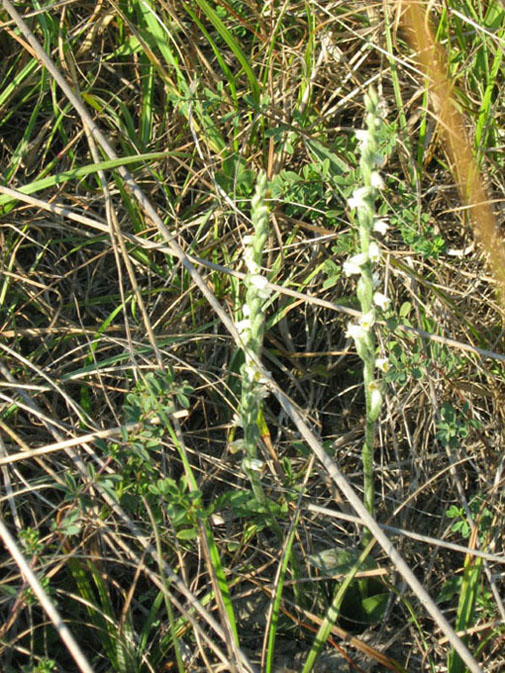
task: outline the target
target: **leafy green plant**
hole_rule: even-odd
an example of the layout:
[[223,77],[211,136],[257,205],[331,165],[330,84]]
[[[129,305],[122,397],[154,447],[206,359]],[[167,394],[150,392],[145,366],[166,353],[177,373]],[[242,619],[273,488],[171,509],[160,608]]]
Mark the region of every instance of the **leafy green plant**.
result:
[[[494,519],[493,514],[486,505],[486,501],[481,495],[476,495],[469,501],[469,509],[473,520],[476,524],[478,528],[478,536],[481,544],[487,539],[492,531]],[[455,521],[451,526],[451,531],[455,533],[460,533],[461,536],[466,539],[470,538],[472,530],[467,518],[463,507],[455,505],[451,505],[446,512],[446,517]]]
[[156,508],[163,507],[175,530],[179,540],[192,540],[198,536],[198,522],[206,518],[209,514],[202,506],[202,493],[197,490],[189,491],[186,477],[182,476],[177,482],[170,478],[166,477],[149,486],[149,495],[154,496],[149,499]]
[[[334,168],[327,157],[323,162],[318,161],[308,164],[304,164],[299,173],[291,170],[282,170],[271,181],[272,198],[282,203],[285,215],[296,220],[313,222],[332,229],[335,227],[335,219],[339,216],[341,199],[335,190],[336,184],[336,179],[332,172]],[[344,184],[350,187],[353,183],[353,176],[348,173],[343,162],[340,159],[335,168],[342,177]],[[336,159],[338,155],[333,155]]]
[[19,537],[28,556],[35,556],[40,554],[44,549],[44,545],[40,539],[40,531],[29,526],[19,532]]
[[[351,630],[358,631],[381,620],[384,613],[389,596],[389,592],[381,581],[364,577],[353,580],[343,598],[339,612],[340,618]],[[359,561],[360,554],[354,550],[342,548],[331,548],[312,555],[308,559],[311,565],[318,568],[325,575],[347,575],[358,561],[360,571],[373,570],[378,567],[374,559],[368,556],[364,560]]]
[[480,427],[480,423],[477,419],[470,417],[468,402],[463,405],[460,412],[454,406],[445,401],[441,406],[440,411],[440,419],[437,423],[437,430],[436,435],[441,444],[450,448],[454,448],[470,434],[471,430]]
[[143,431],[147,422],[157,415],[167,418],[176,408],[174,398],[182,408],[188,408],[190,403],[188,395],[193,391],[192,387],[185,381],[181,383],[176,382],[174,370],[169,366],[165,371],[148,372],[132,392],[127,394],[123,409],[126,423],[139,423],[139,429]]
[[398,195],[398,203],[395,207],[390,219],[391,226],[399,230],[404,243],[415,253],[419,254],[428,259],[436,260],[445,249],[446,245],[444,238],[440,233],[436,233],[431,214],[424,212],[419,213],[419,205],[413,192],[401,185],[394,185]]
[[[456,615],[456,629],[463,631],[474,625],[478,606],[489,614],[491,605],[489,599],[489,595],[486,596],[480,581],[483,564],[482,558],[466,554],[462,575],[448,581],[441,590],[440,601],[448,600],[454,597],[458,597],[458,603]],[[446,511],[446,516],[454,521],[451,527],[452,531],[461,535],[466,539],[477,538],[481,546],[485,547],[491,533],[494,522],[493,514],[486,505],[486,501],[478,495],[473,497],[469,504],[470,513],[472,518],[474,530],[470,525],[464,508],[453,505]],[[456,651],[451,651],[448,656],[448,673],[463,673],[467,669]],[[454,441],[458,429],[450,433],[449,441]],[[454,426],[456,423],[451,409],[448,415]]]
[[212,505],[212,512],[216,511],[225,514],[231,520],[242,520],[248,526],[252,523],[256,532],[260,532],[263,530],[270,530],[276,527],[278,521],[284,519],[288,514],[288,503],[286,499],[275,500],[268,498],[267,502],[260,502],[250,491],[244,490],[233,489],[220,494]]
[[[419,341],[409,343],[407,348],[404,343],[400,343],[394,340],[390,340],[387,344],[389,362],[390,366],[388,370],[385,374],[385,382],[392,383],[402,386],[413,380],[420,380],[425,376],[426,372],[425,357],[422,345]],[[402,310],[400,310],[400,321],[405,322],[402,318]]]
[[56,662],[54,660],[44,657],[39,660],[35,666],[29,665],[23,666],[22,673],[53,673],[58,670]]

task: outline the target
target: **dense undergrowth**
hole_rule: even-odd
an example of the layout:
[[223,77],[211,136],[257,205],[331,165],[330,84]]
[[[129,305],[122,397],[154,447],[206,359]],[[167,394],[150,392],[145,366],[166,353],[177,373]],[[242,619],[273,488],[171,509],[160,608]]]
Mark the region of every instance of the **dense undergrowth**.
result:
[[[0,433],[1,501],[0,662],[5,673],[89,670],[125,673],[184,671],[389,670],[461,673],[468,669],[395,563],[373,540],[287,409],[287,397],[321,448],[363,498],[362,450],[370,390],[380,391],[382,405],[374,433],[373,515],[474,657],[475,671],[503,671],[505,656],[503,589],[503,465],[504,437],[503,307],[484,252],[474,240],[467,207],[458,191],[433,98],[407,36],[400,2],[208,0],[15,2],[41,49],[15,24],[9,2],[0,10],[0,239]],[[446,54],[447,73],[500,227],[503,179],[505,9],[499,0],[426,2],[436,38]],[[360,162],[366,121],[365,94],[378,94],[375,192],[373,281],[377,308],[372,325],[378,374],[365,390],[356,331],[363,304],[353,266],[366,267],[358,221],[364,168]],[[39,58],[46,53],[93,119],[85,118]],[[47,604],[54,605],[75,641],[67,641],[51,622]],[[260,208],[268,230],[260,246],[256,238]],[[131,187],[131,177],[154,208],[153,212]],[[111,144],[115,157],[96,133],[97,127]],[[39,581],[39,591],[16,549]]]

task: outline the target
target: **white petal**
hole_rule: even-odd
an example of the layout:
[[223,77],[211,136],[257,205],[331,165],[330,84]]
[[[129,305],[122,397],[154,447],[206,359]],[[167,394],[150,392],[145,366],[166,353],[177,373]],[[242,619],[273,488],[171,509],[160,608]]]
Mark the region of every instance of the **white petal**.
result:
[[373,262],[377,262],[380,260],[381,254],[379,247],[375,241],[372,241],[369,246],[369,259]]
[[254,458],[243,458],[242,465],[245,470],[257,471],[258,472],[262,470],[264,465],[264,462],[258,459]]
[[377,358],[375,361],[375,367],[381,371],[385,373],[389,370],[390,366],[389,360],[386,358]]
[[349,323],[346,333],[346,338],[351,338],[355,340],[360,340],[364,338],[367,334],[367,330],[361,325]]
[[260,274],[254,274],[249,277],[249,279],[250,283],[255,287],[260,290],[262,290],[266,288],[268,283],[267,279],[263,276]]
[[259,297],[263,299],[267,299],[271,295],[272,291],[268,286],[268,282],[267,278],[257,273],[249,276],[246,279],[256,290]]
[[391,300],[387,296],[380,292],[375,292],[373,296],[373,300],[376,305],[378,306],[383,310],[387,310],[391,304]]
[[373,230],[378,233],[385,235],[389,228],[389,225],[385,219],[376,219],[374,222],[373,226]]
[[359,199],[355,197],[352,197],[347,200],[347,203],[350,209],[354,209],[356,208],[363,207],[364,203],[363,199]]
[[260,269],[259,265],[258,265],[254,259],[254,253],[252,247],[246,247],[244,251],[244,261],[246,265],[247,269],[249,273],[254,274],[259,273]]
[[343,271],[346,276],[355,275],[361,273],[361,267],[367,262],[367,258],[364,253],[360,253],[353,256],[344,262],[343,267]]
[[235,412],[232,419],[231,423],[232,427],[241,427],[242,425],[242,418],[240,414],[236,412]]
[[371,183],[372,187],[373,187],[380,190],[385,188],[385,184],[379,172],[375,171],[373,171],[371,175]]
[[256,382],[259,377],[259,372],[257,367],[255,363],[251,361],[247,362],[247,360],[242,366],[240,371],[243,378],[251,382]]
[[350,208],[357,208],[366,206],[366,200],[370,195],[370,189],[367,187],[362,187],[354,190],[352,197],[348,199],[347,203]]
[[251,323],[249,318],[245,318],[245,319],[239,321],[235,323],[235,326],[240,335],[242,336],[250,331],[251,327]]
[[360,319],[360,324],[364,329],[368,331],[374,324],[375,322],[375,316],[373,311],[367,313],[362,315]]
[[374,381],[369,385],[370,397],[370,407],[369,420],[375,421],[379,416],[382,404],[382,396],[379,385]]

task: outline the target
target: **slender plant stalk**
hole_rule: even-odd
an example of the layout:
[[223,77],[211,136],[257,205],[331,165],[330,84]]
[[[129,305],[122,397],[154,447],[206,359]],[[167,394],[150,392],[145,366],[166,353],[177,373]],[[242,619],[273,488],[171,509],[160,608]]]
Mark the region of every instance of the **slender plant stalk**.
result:
[[240,409],[240,419],[243,429],[243,437],[242,444],[244,452],[243,468],[248,476],[254,494],[259,502],[265,503],[266,499],[259,476],[263,461],[258,459],[257,449],[260,436],[258,422],[267,390],[261,373],[256,364],[256,360],[260,356],[264,338],[264,303],[271,291],[266,287],[267,280],[261,273],[261,264],[264,246],[268,235],[268,207],[266,203],[267,183],[266,173],[262,172],[258,175],[255,192],[251,204],[251,215],[254,231],[252,235],[244,237],[244,257],[248,273],[243,281],[246,288],[245,302],[242,308],[243,318],[237,325],[242,340],[245,360],[241,368],[242,385]]
[[[376,320],[377,306],[385,307],[388,301],[382,294],[373,290],[376,283],[373,272],[373,266],[380,258],[379,248],[374,239],[374,231],[383,231],[384,223],[376,219],[375,202],[378,192],[383,183],[377,169],[381,159],[378,155],[377,133],[382,123],[378,110],[379,99],[375,91],[371,89],[365,97],[366,115],[366,129],[357,133],[360,143],[360,168],[363,180],[363,186],[356,190],[349,202],[349,207],[357,209],[357,216],[360,246],[360,252],[344,263],[344,271],[347,275],[358,274],[357,295],[360,303],[362,315],[358,324],[349,325],[347,335],[354,339],[357,351],[363,362],[363,378],[365,391],[366,413],[365,438],[362,453],[362,459],[364,475],[364,503],[369,513],[374,514],[374,453],[375,425],[381,409],[382,399],[379,382],[375,379],[375,368],[382,365],[376,359],[373,327]],[[364,536],[365,547],[371,535],[367,532]]]

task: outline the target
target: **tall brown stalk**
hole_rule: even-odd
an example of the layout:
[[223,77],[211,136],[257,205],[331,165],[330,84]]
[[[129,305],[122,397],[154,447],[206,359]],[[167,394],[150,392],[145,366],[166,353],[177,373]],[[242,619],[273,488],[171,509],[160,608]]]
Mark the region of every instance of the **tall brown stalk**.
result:
[[431,97],[453,174],[459,188],[462,200],[468,207],[471,222],[477,239],[488,253],[490,266],[497,283],[501,305],[505,308],[505,245],[498,226],[476,162],[466,128],[464,116],[458,109],[453,96],[453,86],[447,74],[445,54],[440,45],[435,42],[428,15],[423,3],[415,0],[400,0],[403,10],[403,21],[411,47],[416,53],[419,64],[427,78]]

